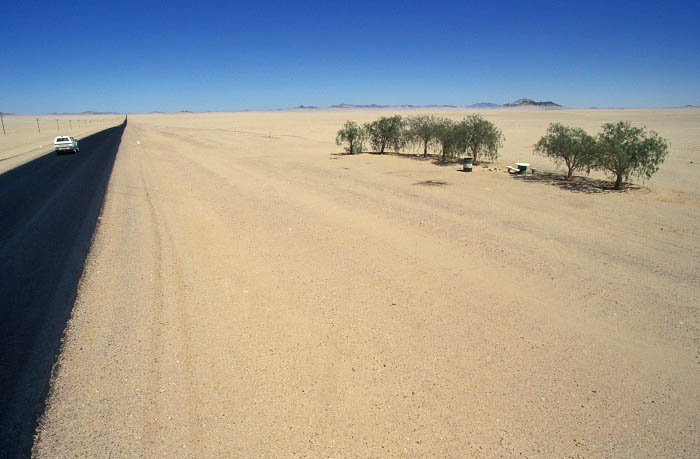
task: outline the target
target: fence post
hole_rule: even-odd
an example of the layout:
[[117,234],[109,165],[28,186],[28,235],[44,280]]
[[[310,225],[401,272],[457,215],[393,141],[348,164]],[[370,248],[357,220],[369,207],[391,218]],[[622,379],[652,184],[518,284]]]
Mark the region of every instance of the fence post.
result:
[[59,125],[59,121],[60,120],[56,119],[57,128],[57,132],[61,131],[60,130]]
[[0,122],[2,123],[3,135],[6,135],[4,124],[4,120],[2,112],[0,112]]
[[35,118],[36,120],[38,131],[40,133],[41,133],[40,129],[39,120],[38,118]]

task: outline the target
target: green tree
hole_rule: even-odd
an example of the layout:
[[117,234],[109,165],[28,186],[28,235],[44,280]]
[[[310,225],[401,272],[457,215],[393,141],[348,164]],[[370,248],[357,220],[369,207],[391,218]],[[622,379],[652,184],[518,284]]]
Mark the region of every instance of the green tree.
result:
[[458,132],[458,148],[460,152],[466,150],[466,153],[473,158],[475,164],[477,164],[479,156],[485,156],[494,160],[498,158],[498,151],[502,146],[504,141],[504,137],[500,129],[491,122],[485,119],[478,114],[472,114],[459,123]]
[[408,125],[406,133],[408,142],[420,146],[423,150],[423,155],[426,156],[428,152],[428,146],[436,140],[436,127],[438,120],[434,115],[419,115],[408,119]]
[[650,178],[656,173],[668,154],[668,143],[654,131],[647,132],[644,128],[631,126],[630,121],[621,121],[617,123],[608,123],[603,125],[596,144],[596,151],[593,167],[597,169],[602,170],[615,177],[615,189],[620,189],[624,180],[629,180],[630,176]]
[[388,148],[399,151],[404,147],[406,139],[404,134],[405,120],[399,115],[394,115],[390,117],[383,117],[370,123],[366,123],[364,127],[370,142],[375,151],[382,153]]
[[455,156],[459,154],[459,139],[458,124],[453,120],[445,118],[436,118],[434,128],[435,138],[440,147],[442,159],[443,162],[449,157]]
[[364,143],[366,136],[365,130],[354,121],[347,121],[338,132],[336,138],[336,144],[340,145],[346,142],[348,144],[345,148],[345,151],[349,154],[353,154],[362,151],[364,147]]
[[541,138],[534,146],[534,152],[552,159],[557,163],[564,163],[567,168],[567,180],[570,180],[574,171],[585,169],[588,173],[590,171],[594,157],[595,145],[595,139],[580,128],[569,127],[560,123],[551,123],[548,128],[546,135]]

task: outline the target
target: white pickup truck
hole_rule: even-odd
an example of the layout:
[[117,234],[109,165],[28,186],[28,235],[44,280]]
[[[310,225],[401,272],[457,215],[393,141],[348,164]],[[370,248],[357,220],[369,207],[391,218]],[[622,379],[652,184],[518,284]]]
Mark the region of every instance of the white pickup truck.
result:
[[69,151],[75,153],[79,152],[78,140],[71,136],[59,136],[55,138],[54,143],[55,150],[58,154]]

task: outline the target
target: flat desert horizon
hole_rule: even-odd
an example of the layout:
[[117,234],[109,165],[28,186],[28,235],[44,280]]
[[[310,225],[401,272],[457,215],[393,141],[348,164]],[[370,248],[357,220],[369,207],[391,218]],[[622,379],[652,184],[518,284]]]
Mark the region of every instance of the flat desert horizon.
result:
[[[694,457],[700,453],[700,109],[550,110],[494,109],[487,110],[391,108],[129,115],[53,378],[32,453],[39,457],[90,456],[450,456]],[[406,115],[425,113],[457,119],[478,112],[501,129],[506,139],[499,158],[464,174],[458,164],[439,165],[414,155],[343,154],[334,137],[346,119],[364,122],[395,113]],[[590,184],[606,177],[597,173],[569,184],[551,177],[564,170],[531,150],[551,122],[563,122],[596,134],[603,123],[621,120],[653,130],[670,142],[670,154],[655,176],[620,192]],[[0,161],[18,154],[39,138],[22,139],[0,142]],[[527,161],[543,173],[521,177],[508,175],[505,165]],[[113,115],[104,126],[122,122]]]

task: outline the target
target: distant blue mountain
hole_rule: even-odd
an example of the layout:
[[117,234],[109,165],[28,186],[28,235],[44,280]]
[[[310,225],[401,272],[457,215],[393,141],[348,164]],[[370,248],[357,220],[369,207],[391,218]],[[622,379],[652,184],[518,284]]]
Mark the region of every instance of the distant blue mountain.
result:
[[493,108],[500,107],[501,105],[493,103],[483,102],[479,103],[477,103],[467,106],[470,108]]
[[505,104],[504,103],[503,107],[519,107],[528,106],[549,107],[560,107],[562,106],[551,101],[539,102],[530,99],[522,98],[524,99],[519,99],[511,103]]

